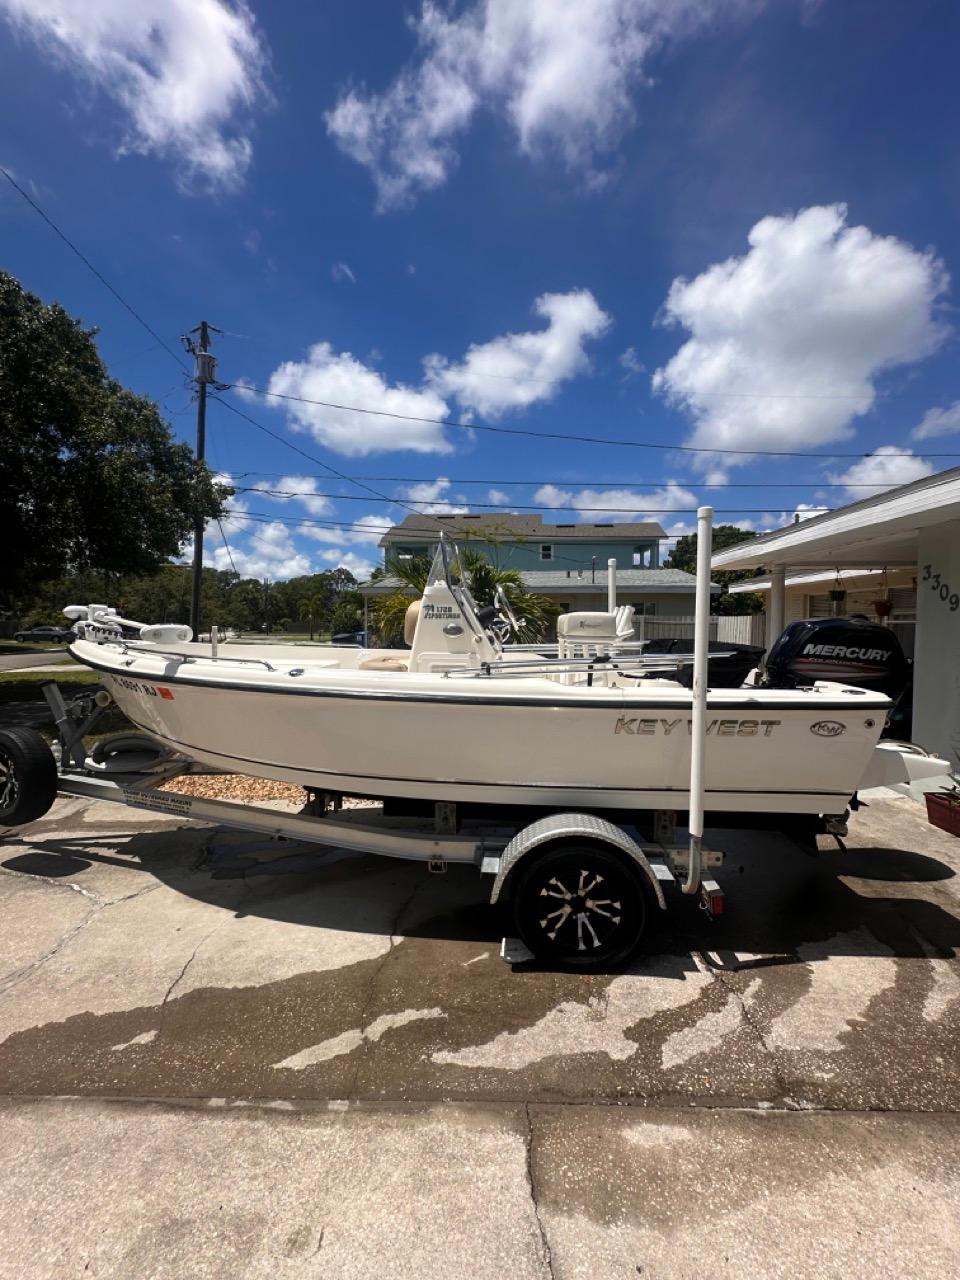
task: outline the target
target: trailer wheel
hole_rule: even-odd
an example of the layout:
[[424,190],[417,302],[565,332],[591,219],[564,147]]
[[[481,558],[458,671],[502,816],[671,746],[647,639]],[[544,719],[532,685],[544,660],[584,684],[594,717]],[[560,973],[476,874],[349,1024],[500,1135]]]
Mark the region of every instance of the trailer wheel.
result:
[[17,827],[39,819],[49,811],[57,794],[58,778],[56,761],[44,738],[33,729],[16,727],[0,731],[0,826]]
[[519,936],[538,959],[582,971],[609,970],[623,965],[639,948],[646,922],[646,893],[639,875],[624,861],[601,844],[583,842],[552,847],[529,857],[529,865],[518,868],[518,878],[512,897],[514,923]]

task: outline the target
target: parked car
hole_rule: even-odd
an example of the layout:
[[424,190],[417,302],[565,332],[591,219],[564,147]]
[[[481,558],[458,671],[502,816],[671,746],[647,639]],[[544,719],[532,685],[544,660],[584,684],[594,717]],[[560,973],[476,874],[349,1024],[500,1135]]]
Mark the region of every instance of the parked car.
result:
[[43,643],[66,643],[76,639],[75,634],[71,628],[45,625],[17,632],[13,638],[18,642]]
[[368,647],[368,639],[366,631],[361,631],[337,633],[332,636],[331,643],[337,646],[351,646]]

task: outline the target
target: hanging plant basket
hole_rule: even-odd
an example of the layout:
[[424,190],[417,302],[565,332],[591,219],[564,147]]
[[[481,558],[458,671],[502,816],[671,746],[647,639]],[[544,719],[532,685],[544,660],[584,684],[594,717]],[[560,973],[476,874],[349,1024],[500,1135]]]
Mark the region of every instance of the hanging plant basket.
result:
[[878,618],[885,618],[889,617],[892,611],[892,602],[884,599],[880,599],[873,602],[873,608]]
[[846,598],[846,591],[842,589],[831,589],[828,596],[833,603],[842,603]]
[[955,836],[960,837],[960,794],[953,792],[932,792],[926,792],[925,797],[928,820],[931,824]]

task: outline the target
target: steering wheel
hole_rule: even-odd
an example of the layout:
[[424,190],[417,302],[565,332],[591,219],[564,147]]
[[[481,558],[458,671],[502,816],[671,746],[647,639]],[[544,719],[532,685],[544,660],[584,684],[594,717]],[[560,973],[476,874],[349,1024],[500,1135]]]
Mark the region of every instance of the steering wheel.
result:
[[494,596],[494,601],[497,608],[507,621],[514,634],[519,634],[522,625],[515,615],[506,593],[502,585],[498,584]]

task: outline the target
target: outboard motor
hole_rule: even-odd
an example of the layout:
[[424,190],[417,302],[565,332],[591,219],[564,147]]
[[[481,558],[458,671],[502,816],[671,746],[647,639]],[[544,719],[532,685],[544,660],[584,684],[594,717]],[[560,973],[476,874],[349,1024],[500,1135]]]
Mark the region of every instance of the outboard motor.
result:
[[811,685],[817,680],[834,681],[883,693],[897,703],[906,688],[911,674],[909,664],[894,633],[882,625],[865,619],[847,618],[826,618],[791,622],[775,642],[765,662],[763,682],[767,687],[792,688]]

